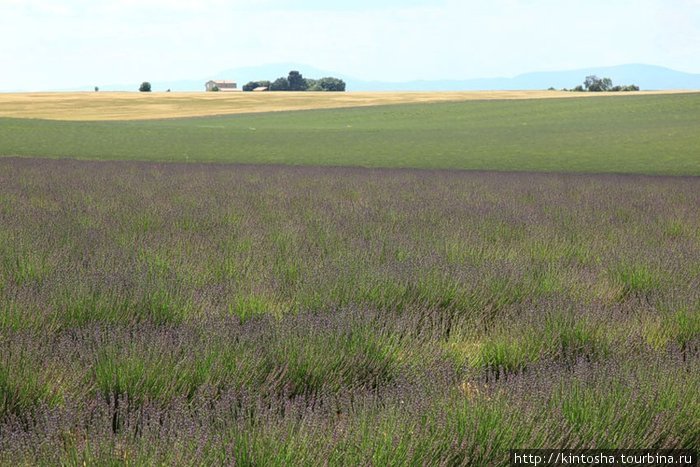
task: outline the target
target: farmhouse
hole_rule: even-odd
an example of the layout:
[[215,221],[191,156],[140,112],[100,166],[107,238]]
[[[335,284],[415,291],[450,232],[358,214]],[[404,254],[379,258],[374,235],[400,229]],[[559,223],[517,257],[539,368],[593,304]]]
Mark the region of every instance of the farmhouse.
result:
[[206,91],[213,91],[217,89],[222,92],[240,91],[237,87],[237,83],[235,81],[223,80],[211,80],[205,83],[205,87]]

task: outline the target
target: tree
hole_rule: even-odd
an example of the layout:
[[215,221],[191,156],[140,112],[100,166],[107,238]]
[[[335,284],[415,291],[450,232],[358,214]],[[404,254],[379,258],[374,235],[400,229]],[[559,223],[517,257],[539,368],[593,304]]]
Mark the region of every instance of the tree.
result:
[[597,86],[598,81],[599,83],[599,78],[595,75],[590,75],[586,77],[584,81],[584,85],[585,89],[590,90],[592,87]]
[[321,91],[320,85],[318,84],[318,80],[314,79],[305,78],[306,83],[307,87],[306,91]]
[[99,87],[97,86],[95,86],[94,89],[95,92],[99,92]]
[[150,82],[144,82],[140,85],[139,90],[141,92],[151,92],[151,86]]
[[305,91],[308,89],[308,85],[306,81],[301,74],[297,71],[290,71],[287,78],[288,86],[290,91]]
[[272,82],[269,89],[271,91],[287,91],[290,89],[289,84],[287,78],[281,77]]
[[337,78],[329,77],[325,77],[318,80],[317,85],[322,91],[343,92],[346,90],[346,83],[342,80]]
[[612,80],[609,78],[599,78],[595,75],[590,75],[585,78],[584,87],[590,92],[598,92],[607,91],[612,88]]

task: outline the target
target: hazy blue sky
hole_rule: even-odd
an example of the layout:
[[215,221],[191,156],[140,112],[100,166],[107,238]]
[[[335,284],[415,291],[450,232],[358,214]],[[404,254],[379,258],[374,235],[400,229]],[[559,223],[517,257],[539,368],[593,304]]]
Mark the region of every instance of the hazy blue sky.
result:
[[562,0],[352,0],[197,0],[0,0],[0,90],[61,88],[84,85],[139,82],[143,80],[170,80],[206,77],[224,69],[292,61],[368,80],[460,79],[512,75],[533,71],[557,70],[631,63],[662,65],[682,71],[700,73],[700,0],[592,0],[575,2]]

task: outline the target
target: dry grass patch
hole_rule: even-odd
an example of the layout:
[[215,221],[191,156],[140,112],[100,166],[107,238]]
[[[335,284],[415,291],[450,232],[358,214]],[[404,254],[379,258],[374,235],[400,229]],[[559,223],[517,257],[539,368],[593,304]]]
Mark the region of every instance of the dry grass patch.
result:
[[557,91],[465,91],[461,92],[359,92],[337,93],[312,92],[296,93],[277,92],[271,93],[159,93],[111,92],[19,93],[0,94],[0,117],[25,118],[80,121],[107,121],[172,118],[300,110],[339,108],[414,103],[453,102],[472,100],[508,100],[587,97],[613,95],[631,95],[672,93],[676,91],[623,93],[576,93]]

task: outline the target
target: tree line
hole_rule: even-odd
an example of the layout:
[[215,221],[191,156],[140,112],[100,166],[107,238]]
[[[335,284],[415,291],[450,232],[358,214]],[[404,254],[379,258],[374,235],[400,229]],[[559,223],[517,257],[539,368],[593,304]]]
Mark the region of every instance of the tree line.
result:
[[[620,85],[614,86],[612,81],[609,77],[601,78],[595,75],[588,75],[585,79],[583,84],[575,87],[570,91],[579,92],[622,92],[639,91],[640,87],[634,84],[626,85]],[[564,88],[563,91],[569,91],[568,89]],[[554,88],[550,88],[552,91]]]
[[289,72],[288,77],[280,77],[273,81],[262,80],[260,81],[250,81],[242,87],[243,91],[252,91],[257,88],[264,87],[271,91],[321,91],[342,92],[346,90],[346,84],[342,79],[331,77],[326,77],[319,79],[314,79],[304,78],[300,72],[294,70]]

